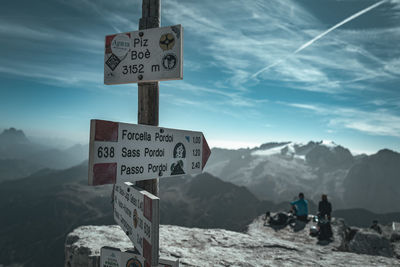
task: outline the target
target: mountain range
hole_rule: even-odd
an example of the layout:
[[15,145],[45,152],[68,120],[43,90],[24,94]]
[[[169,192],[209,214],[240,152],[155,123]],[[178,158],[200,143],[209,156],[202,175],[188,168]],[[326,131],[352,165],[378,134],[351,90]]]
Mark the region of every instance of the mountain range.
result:
[[14,128],[10,128],[3,131],[0,135],[0,182],[11,179],[25,177],[43,168],[58,169],[65,169],[76,165],[88,159],[88,145],[74,145],[66,149],[60,149],[30,141],[26,136],[22,130],[18,130]]
[[297,144],[292,142],[274,143],[267,143],[252,149],[246,149],[232,150],[216,148],[212,149],[212,154],[206,166],[205,171],[224,180],[247,188],[260,199],[271,200],[277,203],[294,199],[302,191],[308,199],[317,203],[320,199],[322,194],[327,194],[336,209],[363,208],[376,213],[399,212],[400,206],[394,204],[400,202],[400,154],[394,151],[383,149],[372,155],[361,155],[353,156],[349,150],[332,142],[321,141],[304,144]]
[[[0,212],[2,216],[0,223],[0,247],[4,248],[0,252],[0,265],[20,264],[24,266],[61,266],[64,259],[63,248],[66,235],[79,225],[109,225],[114,223],[111,199],[112,185],[89,187],[87,183],[87,161],[82,164],[65,170],[41,170],[25,178],[6,181],[0,184]],[[172,224],[191,227],[212,228],[220,228],[234,230],[245,230],[247,225],[256,217],[267,209],[275,207],[272,203],[265,201],[260,201],[245,188],[231,184],[205,173],[194,177],[177,177],[169,179],[161,179],[160,186],[160,215],[162,224]]]
[[[328,193],[334,207],[334,216],[343,217],[350,225],[368,226],[373,219],[378,219],[382,224],[400,220],[400,213],[396,204],[388,205],[387,203],[398,203],[399,173],[399,153],[388,150],[382,150],[373,155],[353,156],[349,150],[333,143],[321,142],[310,142],[304,145],[290,142],[283,143],[268,143],[253,149],[230,150],[214,148],[204,173],[194,177],[188,176],[160,179],[160,215],[162,224],[170,224],[189,227],[216,228],[238,231],[244,231],[253,219],[267,211],[284,211],[289,209],[289,203],[301,190],[305,193],[310,205],[310,212],[315,214],[320,193]],[[4,248],[0,253],[0,265],[20,264],[24,266],[61,266],[64,260],[63,247],[65,236],[77,226],[91,224],[96,225],[113,224],[110,185],[93,187],[87,186],[87,161],[77,165],[86,156],[72,156],[76,166],[65,169],[55,170],[54,166],[45,160],[54,149],[44,147],[28,140],[22,131],[11,129],[0,134],[0,170],[7,170],[9,174],[1,176],[4,181],[0,185],[0,247]],[[53,160],[66,163],[69,158],[68,150],[56,150],[60,153],[53,154]],[[36,160],[26,155],[35,155]],[[73,148],[69,151],[80,151]],[[26,154],[22,153],[25,148]]]
[[[80,165],[64,170],[41,170],[25,178],[6,181],[0,184],[0,212],[2,216],[0,223],[0,247],[4,248],[0,251],[0,265],[9,266],[13,264],[25,266],[62,266],[64,259],[63,248],[66,235],[78,226],[85,225],[108,225],[115,224],[112,213],[111,197],[112,185],[91,187],[87,186],[87,162]],[[286,211],[289,207],[288,202],[276,204],[271,201],[260,200],[251,193],[247,188],[223,181],[207,173],[203,173],[194,177],[189,176],[160,179],[160,223],[166,225],[173,225],[204,228],[217,228],[244,232],[251,221],[266,211]],[[333,216],[340,216],[353,223],[369,224],[377,215],[364,210],[348,210],[344,211],[336,210]],[[400,222],[400,212],[379,216],[380,223],[388,223],[395,220]],[[315,214],[316,205],[310,202],[310,211]]]

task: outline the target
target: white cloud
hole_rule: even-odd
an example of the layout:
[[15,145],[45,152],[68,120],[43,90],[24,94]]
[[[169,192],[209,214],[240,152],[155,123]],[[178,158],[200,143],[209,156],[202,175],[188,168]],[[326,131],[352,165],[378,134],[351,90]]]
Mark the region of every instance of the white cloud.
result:
[[383,136],[400,137],[400,116],[392,113],[392,112],[386,109],[379,109],[368,111],[352,108],[346,108],[335,106],[326,106],[310,104],[294,103],[285,103],[281,102],[280,104],[284,104],[289,106],[314,112],[319,115],[327,117],[327,125],[331,129],[338,130],[341,128],[345,128],[354,130],[376,136]]
[[[250,97],[250,92],[264,81],[278,82],[294,89],[333,94],[343,94],[354,90],[372,90],[370,86],[364,86],[363,82],[389,81],[399,79],[400,59],[400,52],[391,46],[400,42],[400,28],[355,30],[337,29],[301,53],[294,55],[258,77],[258,81],[248,81],[250,76],[265,65],[277,62],[309,40],[331,26],[323,24],[295,0],[273,0],[269,1],[257,0],[247,1],[225,0],[223,4],[208,0],[200,1],[187,1],[169,0],[163,2],[162,17],[164,24],[182,24],[185,29],[185,36],[190,36],[191,40],[185,39],[185,44],[190,43],[192,49],[204,57],[210,58],[207,64],[215,66],[220,70],[212,82],[214,86],[198,85],[184,81],[163,83],[162,86],[191,92],[191,97],[202,96],[211,96],[213,105],[224,106],[227,111],[236,108],[251,108],[255,111],[267,100]],[[46,28],[0,21],[0,33],[39,40],[61,41],[74,47],[78,44],[82,44],[79,48],[99,54],[103,52],[104,44],[103,36],[94,38],[94,33],[87,33],[84,28],[78,35],[54,29],[51,24]],[[0,72],[48,80],[55,83],[74,84],[84,83],[96,85],[102,84],[102,72],[97,73],[101,68],[88,71],[83,65],[71,64],[62,68],[56,65],[38,63],[37,69],[27,71],[29,67],[19,66],[1,67]],[[110,4],[107,0],[95,1],[84,0],[82,6],[98,16],[101,20],[112,23],[114,28],[123,29],[129,28],[136,29],[139,18],[131,19],[124,10],[135,4],[139,14],[141,3],[125,0]],[[191,71],[204,71],[195,61],[185,61],[185,66]],[[82,7],[79,0],[61,2],[78,10]],[[394,54],[391,58],[380,56],[386,53]],[[193,100],[185,98],[187,102]],[[374,44],[372,49],[370,43]]]
[[387,111],[383,110],[379,110],[370,112],[355,110],[347,110],[340,114],[344,117],[338,118],[330,119],[330,125],[336,125],[366,133],[371,135],[384,136],[400,137],[400,116],[394,115]]
[[94,36],[93,33],[89,34],[72,34],[72,33],[55,29],[50,26],[49,27],[45,27],[37,25],[25,25],[17,23],[11,23],[6,21],[0,20],[0,32],[3,37],[18,38],[19,40],[23,40],[30,39],[41,42],[49,42],[58,43],[59,48],[65,45],[71,48],[82,49],[86,48],[87,51],[93,53],[98,53],[100,50],[103,54],[104,44],[104,38],[102,37]]
[[[339,28],[346,20],[341,22],[327,31],[328,26],[323,24],[295,1],[290,0],[276,1],[249,1],[245,3],[238,1],[225,1],[223,5],[217,5],[206,0],[201,3],[176,1],[172,0],[165,4],[164,16],[173,23],[182,23],[187,31],[201,42],[199,52],[211,56],[215,59],[217,66],[230,76],[226,81],[232,85],[232,89],[247,91],[254,85],[254,81],[249,83],[249,77],[254,73],[267,65],[275,65],[268,72],[262,73],[258,79],[260,83],[264,80],[283,82],[288,86],[295,89],[335,94],[348,92],[344,87],[365,90],[365,86],[360,83],[368,81],[376,82],[397,79],[397,63],[388,61],[388,57],[377,56],[382,54],[377,49],[388,50],[388,44],[400,42],[400,36],[392,33],[399,32],[400,28],[386,29],[366,29],[357,31]],[[331,33],[299,54],[288,57],[293,51],[299,51],[305,48],[304,44],[310,45],[309,39],[316,40],[315,36],[322,37],[321,32]],[[366,7],[362,12],[351,18],[355,20],[358,15],[368,16],[367,11],[386,2],[382,1]],[[370,51],[369,43],[374,43],[374,49]]]
[[61,67],[57,68],[53,66],[43,67],[45,66],[32,66],[20,64],[19,65],[15,65],[8,64],[7,67],[0,66],[0,72],[7,74],[21,76],[38,79],[42,81],[50,81],[54,84],[56,84],[63,87],[67,86],[91,83],[96,83],[101,84],[102,78],[101,74],[94,72],[78,70],[74,71],[70,70],[73,68],[66,69]]
[[264,103],[269,101],[266,99],[256,99],[250,98],[245,96],[243,92],[238,92],[226,90],[221,90],[201,85],[195,85],[188,82],[182,81],[175,82],[163,83],[162,87],[167,87],[171,89],[177,89],[186,92],[190,92],[194,95],[206,96],[208,100],[206,101],[222,106],[237,107],[241,108],[250,107],[256,107],[260,104]]

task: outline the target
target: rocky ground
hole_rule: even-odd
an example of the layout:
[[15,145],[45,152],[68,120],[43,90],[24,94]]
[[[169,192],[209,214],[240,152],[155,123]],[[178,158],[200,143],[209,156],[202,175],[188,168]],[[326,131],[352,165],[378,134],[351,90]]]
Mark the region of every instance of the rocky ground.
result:
[[[248,228],[247,232],[242,233],[218,229],[209,229],[189,228],[167,225],[160,225],[160,253],[162,257],[179,258],[181,266],[300,266],[400,266],[400,234],[387,227],[381,236],[373,231],[362,229],[351,229],[345,226],[343,221],[337,220],[332,221],[334,236],[334,242],[320,244],[317,239],[309,236],[309,229],[312,223],[307,224],[304,228],[297,231],[288,226],[279,230],[275,230],[268,226],[265,227],[263,218],[259,216]],[[68,235],[66,242],[66,266],[72,267],[85,266],[98,266],[98,259],[101,246],[111,246],[126,250],[133,246],[121,229],[117,226],[84,226],[76,229]]]

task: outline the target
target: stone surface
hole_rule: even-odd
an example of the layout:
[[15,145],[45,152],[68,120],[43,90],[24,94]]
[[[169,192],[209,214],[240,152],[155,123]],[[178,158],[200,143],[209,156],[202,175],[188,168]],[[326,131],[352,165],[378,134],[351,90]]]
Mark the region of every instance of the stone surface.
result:
[[389,257],[393,257],[394,253],[393,246],[388,238],[383,235],[376,232],[372,230],[366,229],[361,229],[356,232],[353,238],[349,243],[348,247],[350,252],[360,253],[364,254],[373,255],[377,255]]
[[65,244],[65,267],[97,267],[101,264],[99,259],[101,246],[111,246],[123,249],[127,249],[132,248],[132,244],[129,239],[118,225],[113,225],[111,226],[82,226],[76,229],[67,236]]
[[[180,266],[268,266],[396,266],[400,266],[400,260],[393,257],[386,257],[352,253],[337,250],[343,242],[341,234],[340,222],[332,221],[334,236],[334,242],[322,244],[308,234],[312,223],[307,224],[305,228],[296,232],[290,227],[276,230],[264,225],[264,220],[260,216],[249,226],[246,233],[242,233],[218,229],[209,229],[189,228],[167,225],[160,225],[160,257],[180,258]],[[76,267],[81,266],[97,266],[101,246],[111,246],[126,249],[131,247],[130,241],[118,226],[84,226],[76,229],[68,235],[66,242],[66,266]]]

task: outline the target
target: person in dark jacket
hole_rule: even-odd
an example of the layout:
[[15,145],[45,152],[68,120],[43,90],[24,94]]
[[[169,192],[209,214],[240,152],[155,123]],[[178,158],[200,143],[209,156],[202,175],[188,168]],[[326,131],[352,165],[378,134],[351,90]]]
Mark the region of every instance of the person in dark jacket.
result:
[[318,224],[319,228],[318,239],[321,240],[329,240],[333,235],[332,229],[330,224],[331,218],[332,206],[330,202],[329,202],[326,194],[323,194],[321,197],[322,200],[319,203],[318,208],[319,222]]
[[371,226],[370,225],[370,229],[372,229],[376,231],[377,233],[382,234],[382,230],[380,226],[378,224],[378,220],[373,220],[373,222]]
[[319,203],[318,208],[320,218],[325,218],[326,215],[329,221],[331,220],[331,216],[332,208],[331,203],[329,202],[326,194],[324,194],[322,195],[322,199]]

